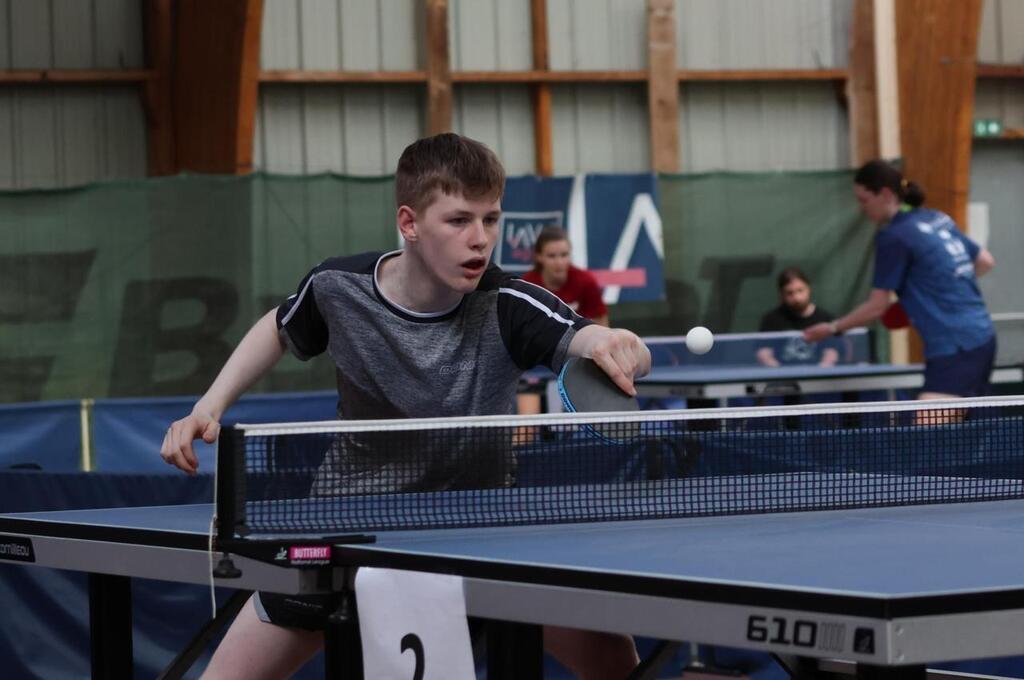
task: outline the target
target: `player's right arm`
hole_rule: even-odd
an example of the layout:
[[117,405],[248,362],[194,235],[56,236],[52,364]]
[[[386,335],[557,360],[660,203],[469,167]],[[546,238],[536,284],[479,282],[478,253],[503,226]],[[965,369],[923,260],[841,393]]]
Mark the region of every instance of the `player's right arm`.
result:
[[226,410],[252,385],[280,360],[286,349],[277,329],[275,308],[263,316],[248,332],[231,355],[208,390],[197,402],[189,415],[172,423],[165,436],[161,449],[161,456],[164,461],[190,474],[196,474],[198,467],[198,460],[192,446],[193,441],[201,437],[207,444],[216,441],[220,428],[220,420]]
[[980,277],[991,271],[995,266],[995,261],[991,252],[988,249],[981,247],[978,253],[974,260],[974,264],[976,276]]

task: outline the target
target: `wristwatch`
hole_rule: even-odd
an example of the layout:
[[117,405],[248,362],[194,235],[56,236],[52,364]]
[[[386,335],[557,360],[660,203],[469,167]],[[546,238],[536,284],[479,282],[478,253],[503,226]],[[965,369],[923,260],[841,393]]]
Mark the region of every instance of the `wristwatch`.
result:
[[828,325],[832,335],[834,336],[838,336],[842,333],[839,329],[837,323],[834,321],[829,321]]

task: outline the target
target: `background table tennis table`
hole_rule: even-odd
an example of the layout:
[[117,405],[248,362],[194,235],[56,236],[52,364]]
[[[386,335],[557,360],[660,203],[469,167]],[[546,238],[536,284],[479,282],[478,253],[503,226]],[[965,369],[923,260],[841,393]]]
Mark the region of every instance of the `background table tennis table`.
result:
[[[924,384],[924,364],[890,364],[874,362],[868,333],[863,329],[855,330],[829,341],[838,354],[840,363],[826,367],[816,365],[822,348],[804,343],[797,332],[718,334],[714,348],[706,355],[694,355],[685,348],[685,337],[648,337],[643,339],[652,352],[652,369],[649,375],[636,382],[639,397],[653,399],[696,399],[717,401],[719,406],[727,406],[729,399],[803,395],[829,395],[878,393],[880,399],[895,400],[899,390],[919,390]],[[549,412],[561,411],[561,403],[553,375],[546,369],[534,369],[526,373],[523,381],[524,389],[544,389]],[[1024,368],[1018,364],[1006,364],[995,367],[991,379],[993,385],[1024,387]],[[757,350],[763,346],[773,346],[777,357],[802,357],[802,361],[774,367],[761,366],[756,359]]]
[[[234,557],[243,575],[237,579],[217,579],[219,586],[293,593],[329,592],[343,587],[351,576],[349,567],[374,566],[462,575],[469,615],[528,624],[552,624],[855,662],[864,677],[923,677],[925,663],[1024,653],[1024,500],[1005,500],[954,504],[541,526],[380,532],[375,543],[336,546],[333,567],[295,569]],[[209,531],[211,504],[8,514],[0,517],[0,547],[7,556],[17,552],[32,564],[93,573],[97,585],[91,591],[94,666],[122,678],[131,674],[129,578],[138,577],[202,584],[210,581]]]
[[[661,398],[698,398],[722,400],[739,397],[883,391],[891,401],[896,390],[920,389],[924,383],[924,366],[920,364],[852,364],[826,367],[805,365],[795,365],[775,367],[755,366],[654,366],[649,375],[636,381],[640,397]],[[994,368],[991,379],[993,384],[1024,384],[1024,369],[1018,366],[1003,366]]]

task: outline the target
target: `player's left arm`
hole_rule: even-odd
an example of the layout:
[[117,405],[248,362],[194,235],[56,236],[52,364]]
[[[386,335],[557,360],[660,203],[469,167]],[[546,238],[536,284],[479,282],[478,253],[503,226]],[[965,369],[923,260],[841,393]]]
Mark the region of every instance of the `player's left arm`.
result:
[[815,342],[823,340],[832,335],[844,332],[852,328],[863,326],[881,317],[889,305],[890,291],[885,289],[873,288],[866,301],[847,314],[832,322],[824,322],[813,325],[804,330],[803,337],[806,341]]
[[651,365],[650,351],[637,335],[625,329],[614,329],[594,324],[581,329],[573,337],[568,348],[568,355],[574,357],[588,357],[598,364],[623,392],[632,396],[637,395],[633,383],[634,378],[643,376],[649,373]]

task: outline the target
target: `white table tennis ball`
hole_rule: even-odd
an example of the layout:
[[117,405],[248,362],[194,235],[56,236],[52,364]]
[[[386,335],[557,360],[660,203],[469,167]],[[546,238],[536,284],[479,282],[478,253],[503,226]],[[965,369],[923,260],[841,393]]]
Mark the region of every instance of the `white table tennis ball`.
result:
[[695,326],[686,334],[686,346],[693,354],[704,354],[711,350],[714,342],[713,334],[706,327],[700,326]]

